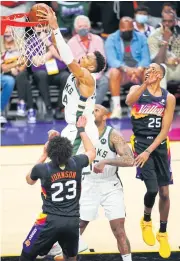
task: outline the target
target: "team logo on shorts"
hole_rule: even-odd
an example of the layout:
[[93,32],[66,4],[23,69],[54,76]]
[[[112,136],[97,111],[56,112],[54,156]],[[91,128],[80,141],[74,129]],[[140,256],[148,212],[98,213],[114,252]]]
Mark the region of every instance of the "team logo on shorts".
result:
[[106,139],[102,138],[104,139],[101,139],[101,144],[105,145],[104,144],[106,143]]
[[26,240],[25,243],[26,247],[29,247],[31,243],[30,240]]

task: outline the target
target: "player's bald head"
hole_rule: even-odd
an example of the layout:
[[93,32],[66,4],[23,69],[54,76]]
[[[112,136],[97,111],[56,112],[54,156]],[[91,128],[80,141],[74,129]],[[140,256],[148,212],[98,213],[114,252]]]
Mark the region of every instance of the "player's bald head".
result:
[[95,122],[98,127],[105,123],[108,117],[108,110],[103,106],[99,104],[96,104],[95,107],[94,112],[95,118]]
[[102,115],[106,115],[110,112],[107,110],[108,109],[103,106],[104,105],[97,104],[95,105],[95,109],[99,109],[97,110],[101,111]]

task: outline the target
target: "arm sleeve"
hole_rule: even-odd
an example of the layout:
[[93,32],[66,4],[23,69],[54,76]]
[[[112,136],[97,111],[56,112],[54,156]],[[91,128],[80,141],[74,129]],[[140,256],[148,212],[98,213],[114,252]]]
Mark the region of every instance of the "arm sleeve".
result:
[[35,165],[32,170],[30,176],[31,179],[35,181],[42,177],[42,164],[37,164],[39,165]]
[[89,160],[88,156],[84,154],[79,154],[81,155],[77,155],[73,157],[76,162],[78,168],[82,168],[81,169],[88,166],[89,164]]

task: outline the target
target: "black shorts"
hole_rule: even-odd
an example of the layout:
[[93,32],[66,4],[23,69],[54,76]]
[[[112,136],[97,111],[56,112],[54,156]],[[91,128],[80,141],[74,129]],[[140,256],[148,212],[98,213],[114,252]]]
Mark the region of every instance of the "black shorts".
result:
[[[168,139],[164,141],[151,153],[151,154],[148,160],[142,168],[138,167],[137,170],[136,177],[142,179],[140,180],[156,179],[158,183],[159,186],[165,186],[171,184],[173,184],[173,181],[171,167],[170,151],[169,144],[169,139]],[[153,141],[155,139],[152,137],[137,137],[133,135],[131,138],[131,142],[135,157],[145,151]]]
[[78,254],[79,234],[79,217],[66,217],[48,214],[41,214],[39,218],[36,221],[30,232],[27,237],[23,243],[23,252],[31,256],[31,258],[35,258],[39,255],[47,255],[54,243],[59,242],[62,249],[64,255],[68,257],[74,257]]

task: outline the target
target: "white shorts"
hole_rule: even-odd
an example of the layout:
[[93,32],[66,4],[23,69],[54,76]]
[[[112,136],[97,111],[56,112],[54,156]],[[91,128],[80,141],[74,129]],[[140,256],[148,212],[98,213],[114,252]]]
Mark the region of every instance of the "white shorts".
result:
[[105,179],[95,180],[91,179],[89,175],[84,177],[84,179],[82,183],[82,188],[80,202],[80,216],[81,220],[87,221],[91,221],[97,218],[98,214],[98,210],[100,206],[102,206],[104,210],[105,214],[109,221],[120,218],[125,218],[125,210],[123,190],[121,183],[121,181],[116,177],[112,179],[112,178]]
[[[70,140],[73,145],[73,155],[77,155],[85,153],[85,149],[84,148],[83,143],[75,125],[73,124],[69,124],[62,130],[61,135],[62,137],[66,137]],[[97,144],[99,139],[99,134],[98,129],[94,122],[95,121],[88,120],[85,130],[88,136],[95,147],[96,147]],[[90,172],[90,168],[88,165],[88,167],[83,169],[83,173]]]

